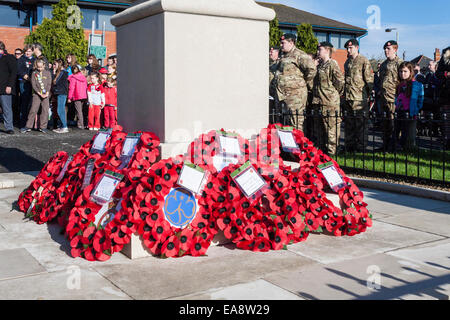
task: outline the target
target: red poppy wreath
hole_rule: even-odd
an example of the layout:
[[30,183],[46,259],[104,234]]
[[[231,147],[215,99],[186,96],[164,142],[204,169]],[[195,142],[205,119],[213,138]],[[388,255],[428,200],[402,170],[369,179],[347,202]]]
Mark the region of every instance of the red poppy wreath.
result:
[[[271,132],[270,136],[274,139],[279,138],[278,134],[278,130],[289,130],[294,138],[296,144],[298,148],[291,151],[300,165],[299,173],[302,177],[298,177],[300,181],[306,181],[316,187],[323,200],[320,200],[318,204],[322,201],[326,200],[326,204],[332,210],[332,219],[322,220],[319,225],[327,231],[337,236],[347,235],[351,236],[365,231],[368,227],[372,226],[372,216],[367,209],[367,204],[363,202],[363,194],[350,178],[348,178],[344,172],[334,160],[319,149],[315,148],[312,142],[304,135],[302,131],[289,127],[284,127],[278,124],[269,125],[267,129]],[[320,168],[325,164],[329,164],[334,167],[344,182],[336,190],[340,199],[340,208],[336,207],[332,202],[326,199],[326,194],[322,191],[331,190],[323,172]],[[330,217],[326,214],[325,218]]]
[[70,157],[66,152],[60,151],[50,158],[50,159],[32,182],[29,187],[20,194],[18,200],[18,205],[21,211],[26,212],[26,216],[33,219],[40,224],[45,222],[49,219],[42,210],[43,205],[52,197],[59,184],[63,170]]

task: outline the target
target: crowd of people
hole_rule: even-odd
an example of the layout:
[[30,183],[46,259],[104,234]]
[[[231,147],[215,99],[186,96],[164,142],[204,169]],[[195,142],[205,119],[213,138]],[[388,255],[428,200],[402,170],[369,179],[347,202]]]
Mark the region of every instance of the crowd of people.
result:
[[22,49],[18,48],[15,51],[15,56],[8,54],[2,41],[0,41],[0,105],[2,109],[4,126],[7,134],[15,134],[14,125],[19,126],[21,134],[36,129],[43,133],[48,133],[52,130],[57,133],[69,133],[69,125],[80,129],[97,130],[104,128],[113,128],[117,123],[117,56],[109,56],[106,66],[101,66],[95,55],[91,54],[87,57],[87,65],[83,67],[77,62],[77,58],[73,53],[50,62],[43,54],[43,47],[38,43],[27,45]]
[[[445,49],[439,62],[430,62],[426,74],[421,73],[420,67],[397,57],[398,43],[392,40],[385,43],[383,47],[386,58],[374,72],[370,61],[360,53],[358,39],[351,39],[346,42],[347,58],[342,72],[336,61],[332,59],[335,49],[330,42],[320,42],[316,54],[307,54],[296,47],[296,35],[286,34],[281,37],[280,47],[270,47],[270,78],[271,114],[283,114],[289,116],[288,124],[293,125],[302,131],[323,150],[330,154],[335,154],[338,150],[341,123],[344,122],[345,134],[345,150],[363,152],[367,146],[368,134],[368,124],[366,120],[370,111],[374,111],[382,117],[382,145],[377,151],[407,150],[415,146],[417,127],[417,115],[422,111],[433,113],[435,118],[442,117],[445,113],[450,120],[450,47]],[[447,121],[442,128],[443,141],[449,148],[450,134]],[[286,122],[286,116],[281,119]]]

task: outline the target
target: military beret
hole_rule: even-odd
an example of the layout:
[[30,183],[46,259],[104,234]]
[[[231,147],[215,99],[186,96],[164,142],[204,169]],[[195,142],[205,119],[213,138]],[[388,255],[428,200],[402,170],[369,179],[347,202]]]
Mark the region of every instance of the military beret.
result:
[[280,47],[278,46],[273,46],[269,49],[278,50],[280,50]]
[[296,40],[296,36],[294,34],[290,33],[285,33],[281,38],[281,40],[291,40],[295,42]]
[[327,47],[331,48],[335,47],[329,42],[325,41],[320,43],[319,43],[318,47]]
[[384,49],[388,46],[394,45],[398,45],[399,44],[395,41],[393,40],[389,40],[391,41],[386,42],[383,47]]
[[359,46],[359,44],[358,40],[353,38],[353,39],[348,40],[345,44],[344,47],[347,48],[349,46]]

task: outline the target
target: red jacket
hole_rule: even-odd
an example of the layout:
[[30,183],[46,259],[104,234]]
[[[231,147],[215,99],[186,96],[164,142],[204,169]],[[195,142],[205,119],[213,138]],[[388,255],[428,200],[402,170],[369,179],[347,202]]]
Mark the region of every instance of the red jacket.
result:
[[104,90],[105,98],[105,106],[111,105],[115,107],[117,107],[117,87],[110,87],[106,86],[102,89]]

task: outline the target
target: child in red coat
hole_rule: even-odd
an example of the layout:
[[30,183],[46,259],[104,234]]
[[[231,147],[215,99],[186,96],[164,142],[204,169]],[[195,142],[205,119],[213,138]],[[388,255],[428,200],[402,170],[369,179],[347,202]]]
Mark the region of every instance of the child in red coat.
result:
[[106,129],[107,128],[113,128],[117,123],[117,92],[116,81],[112,77],[108,77],[106,84],[103,89],[105,96],[104,119]]

